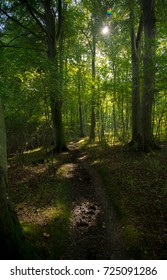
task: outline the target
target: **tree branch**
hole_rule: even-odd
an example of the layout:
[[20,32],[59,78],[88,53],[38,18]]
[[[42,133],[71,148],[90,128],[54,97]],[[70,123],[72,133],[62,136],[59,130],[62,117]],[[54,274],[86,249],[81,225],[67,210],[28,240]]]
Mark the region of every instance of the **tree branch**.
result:
[[92,54],[93,54],[93,49],[91,44],[90,39],[83,29],[81,29],[82,34],[83,33],[87,40]]
[[0,48],[10,48],[21,49],[32,50],[36,51],[45,52],[46,54],[46,50],[37,48],[23,47],[16,46],[12,45],[14,46],[10,45],[4,45],[4,44],[0,46]]
[[10,41],[9,42],[6,46],[8,46],[14,41],[21,37],[27,36],[31,33],[25,33],[20,35],[19,35],[14,38]]
[[[41,23],[39,19],[38,19],[34,13],[34,11],[38,12],[30,6],[27,0],[19,0],[20,2],[25,4],[30,14],[38,25],[46,35],[47,31],[46,30],[44,27]],[[42,15],[41,13],[40,15]]]
[[24,29],[28,31],[33,35],[38,38],[42,38],[37,34],[35,33],[31,30],[28,30],[30,29],[26,27],[28,26],[23,25],[20,21],[15,18],[11,16],[4,10],[0,7],[0,11],[5,15],[11,20],[16,23]]

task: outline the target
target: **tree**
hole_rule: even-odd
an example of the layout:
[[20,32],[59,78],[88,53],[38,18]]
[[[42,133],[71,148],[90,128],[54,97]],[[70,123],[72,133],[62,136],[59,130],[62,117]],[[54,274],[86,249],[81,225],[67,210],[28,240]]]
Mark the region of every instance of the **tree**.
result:
[[131,145],[140,145],[140,129],[141,129],[140,125],[141,125],[140,121],[141,121],[140,116],[141,90],[140,91],[141,86],[141,78],[140,80],[141,72],[140,68],[141,62],[141,42],[143,27],[143,15],[141,15],[138,28],[137,37],[135,34],[134,12],[134,0],[130,2],[130,8],[131,34],[131,49],[132,69],[132,138]]
[[6,138],[5,127],[2,106],[0,97],[0,226],[0,259],[18,259],[25,258],[26,249],[25,246],[23,233],[16,214],[11,204],[8,189],[7,163],[6,142]]
[[[149,151],[154,146],[152,124],[152,110],[154,97],[155,87],[155,14],[154,7],[155,5],[154,0],[145,1],[143,0],[141,4],[142,11],[138,29],[137,36],[135,36],[134,19],[134,6],[135,2],[130,3],[131,34],[131,42],[132,64],[132,140],[130,144],[135,146],[139,150]],[[141,98],[140,87],[141,84],[140,79],[141,51],[141,38],[143,27],[144,29],[144,34],[143,75],[142,94]]]
[[[63,40],[62,37],[62,24],[63,20],[62,13],[62,2],[63,1],[59,0],[53,3],[49,0],[40,1],[40,4],[35,2],[33,3],[27,0],[20,0],[10,5],[6,4],[5,8],[1,7],[0,8],[1,13],[15,24],[19,25],[22,30],[26,30],[28,34],[36,38],[36,40],[45,42],[47,55],[49,61],[47,64],[48,68],[49,78],[50,79],[48,88],[50,96],[50,101],[52,116],[53,125],[53,129],[54,151],[60,152],[66,148],[62,118],[62,84],[60,80],[62,73],[61,53]],[[24,8],[24,13],[26,14],[26,18],[24,18],[23,11],[20,7]],[[21,19],[17,16],[21,13]],[[20,3],[21,7],[17,4]],[[27,17],[27,11],[28,13],[28,20]],[[34,24],[31,23],[32,19]],[[17,35],[16,39],[19,37]],[[35,30],[34,32],[33,27]]]
[[93,8],[91,22],[92,27],[91,25],[92,31],[91,29],[92,37],[92,44],[91,48],[92,62],[92,90],[91,107],[91,123],[90,136],[90,140],[93,141],[95,140],[95,130],[96,122],[95,109],[96,103],[95,98],[96,92],[95,88],[96,70],[96,47],[97,41],[96,36],[97,38],[96,31],[97,20],[96,11],[96,6],[94,2],[93,3]]
[[148,0],[146,1],[142,0],[143,21],[144,27],[144,47],[143,70],[143,90],[142,94],[141,113],[141,127],[142,143],[144,151],[149,151],[153,147],[154,143],[153,139],[152,122],[152,110],[155,88],[155,28],[156,30],[155,22],[156,24],[155,15],[155,0]]
[[[150,1],[146,3],[136,0],[131,1],[125,0],[119,3],[112,1],[112,14],[110,18],[106,18],[106,5],[101,5],[107,1],[54,1],[45,0],[41,1],[21,0],[14,1],[10,0],[1,6],[3,26],[1,40],[8,58],[10,50],[15,46],[15,52],[10,56],[18,74],[24,76],[25,65],[29,72],[40,70],[43,74],[43,78],[48,107],[49,121],[51,111],[53,122],[53,136],[55,144],[55,150],[61,150],[64,145],[64,124],[66,137],[76,137],[85,134],[94,139],[97,132],[102,133],[101,138],[112,137],[116,140],[126,144],[132,135],[132,143],[140,149],[146,149],[145,145],[147,141],[153,144],[153,133],[155,137],[155,129],[166,119],[165,111],[158,100],[166,102],[165,85],[165,63],[166,51],[164,22],[156,21],[159,25],[158,34],[161,43],[164,47],[163,51],[159,48],[157,52],[158,56],[156,79],[156,90],[157,94],[154,99],[153,84],[149,81],[155,78],[155,56],[153,60],[154,66],[150,66],[152,53],[152,58],[155,54],[155,40],[148,29],[148,23],[151,19],[148,7]],[[10,108],[11,93],[10,83],[8,83],[8,91],[4,90],[8,95],[5,106],[9,109],[6,116],[10,115],[12,120]],[[157,3],[156,15],[160,18],[161,14],[165,17],[163,1]],[[41,109],[37,112],[42,115],[42,97],[40,86],[33,86],[38,90]],[[27,108],[34,104],[35,90],[33,95],[27,98]],[[104,35],[101,31],[104,25],[108,25],[109,33]],[[26,47],[33,49],[28,55]],[[146,139],[149,133],[151,140]],[[16,83],[11,81],[17,89]],[[9,61],[4,58],[5,64]],[[151,125],[154,118],[154,127]],[[23,56],[28,58],[23,61]],[[31,65],[26,63],[31,60]],[[161,28],[162,37],[159,32]],[[148,90],[148,86],[153,89]],[[154,114],[151,113],[154,108]]]
[[[51,0],[44,0],[45,19],[46,29],[45,31],[46,35],[47,47],[47,51],[48,57],[52,64],[57,66],[54,72],[52,72],[52,67],[50,75],[51,76],[50,87],[50,96],[51,106],[53,125],[53,137],[55,145],[54,151],[60,152],[67,149],[66,146],[64,136],[64,131],[62,119],[62,46],[63,42],[62,33],[62,1],[60,0],[58,2],[57,12],[58,12],[57,32],[56,33],[55,20],[55,14],[52,8]],[[57,93],[55,95],[55,90],[52,86],[56,86]],[[57,45],[59,45],[59,50],[57,46]]]

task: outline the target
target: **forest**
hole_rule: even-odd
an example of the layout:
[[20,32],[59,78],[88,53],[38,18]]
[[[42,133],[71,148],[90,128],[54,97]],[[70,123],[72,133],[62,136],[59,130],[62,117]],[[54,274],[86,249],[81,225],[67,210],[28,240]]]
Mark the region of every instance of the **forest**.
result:
[[167,80],[167,0],[101,0],[2,0],[0,4],[0,260],[16,259],[57,260],[132,259],[161,260],[167,258]]

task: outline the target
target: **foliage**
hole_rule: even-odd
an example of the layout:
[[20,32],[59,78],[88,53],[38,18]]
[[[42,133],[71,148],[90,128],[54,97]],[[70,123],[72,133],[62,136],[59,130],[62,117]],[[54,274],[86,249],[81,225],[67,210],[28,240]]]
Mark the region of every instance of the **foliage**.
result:
[[[44,39],[40,29],[35,24],[28,15],[27,22],[22,22],[29,30],[34,32],[27,35],[28,31],[24,31],[23,27],[3,15],[4,22],[1,39],[1,56],[2,60],[1,69],[1,78],[0,83],[5,109],[5,115],[7,122],[7,131],[10,130],[11,134],[23,139],[20,144],[13,143],[13,138],[9,134],[8,142],[14,146],[22,146],[25,150],[26,144],[35,132],[40,130],[41,123],[45,122],[48,129],[51,125],[50,107],[49,96],[49,87],[48,71],[51,66],[47,60]],[[105,3],[98,3],[96,11],[96,16],[98,19],[98,25],[96,29],[97,46],[96,61],[96,77],[95,81],[96,97],[96,134],[101,142],[103,131],[107,141],[114,141],[121,140],[123,144],[129,142],[131,135],[131,67],[130,36],[129,8],[122,3],[115,2],[113,15],[107,19],[106,14]],[[75,4],[70,1],[63,5],[64,29],[64,39],[62,56],[63,58],[63,78],[62,82],[63,112],[63,120],[67,139],[80,135],[80,117],[82,119],[84,134],[89,135],[91,110],[91,90],[92,86],[91,73],[91,38],[92,34],[90,17],[92,12],[93,7],[90,1],[79,1]],[[157,3],[157,61],[156,84],[156,91],[153,116],[154,132],[155,137],[160,140],[166,136],[166,113],[165,109],[166,91],[165,85],[166,53],[166,35],[164,11],[162,3]],[[20,14],[23,14],[25,8],[23,4],[19,5],[19,1],[11,2],[11,6],[5,5],[5,1],[2,8],[11,11],[17,10],[16,18],[18,21]],[[139,24],[137,17],[140,7],[135,1],[135,25]],[[106,23],[109,28],[109,33],[105,35],[101,32],[103,27]],[[19,128],[24,127],[23,132],[24,136],[20,135]],[[37,31],[39,36],[35,37]],[[7,69],[4,65],[8,65]],[[53,69],[55,74],[56,69]]]
[[[58,163],[52,158],[44,158],[45,152],[52,149],[56,137],[64,138],[63,129],[65,130],[65,137],[66,141],[90,135],[92,123],[92,109],[94,114],[95,139],[106,149],[108,145],[127,144],[132,138],[133,115],[132,110],[132,88],[137,84],[132,85],[132,69],[131,30],[132,26],[131,15],[133,6],[133,26],[136,35],[142,13],[142,1],[133,0],[111,1],[112,14],[108,19],[106,15],[108,1],[85,0],[79,1],[64,0],[60,1],[2,0],[0,7],[1,24],[0,29],[0,92],[3,105],[6,124],[8,156],[13,157],[13,171],[20,174],[20,182],[14,182],[16,195],[18,189],[21,196],[15,201],[18,213],[26,235],[36,244],[38,236],[44,249],[40,254],[58,258],[64,244],[64,240],[68,227],[69,214],[67,201],[68,195],[67,185],[59,177],[57,182],[46,181],[42,174],[54,177]],[[123,220],[130,216],[129,224],[125,223],[125,235],[128,241],[132,238],[136,241],[129,250],[139,253],[139,258],[143,253],[140,241],[144,241],[149,251],[148,256],[159,256],[157,252],[151,251],[148,243],[150,232],[145,232],[144,228],[151,214],[151,209],[155,210],[154,222],[160,209],[161,193],[164,198],[166,194],[166,185],[163,180],[164,158],[156,154],[140,155],[133,159],[133,153],[126,156],[116,156],[112,162],[112,149],[105,154],[97,144],[91,143],[104,165],[93,164],[99,169],[105,181],[108,194],[111,198],[114,205]],[[151,133],[156,143],[166,140],[167,132],[167,91],[166,87],[167,57],[166,14],[167,10],[166,1],[155,1],[156,29],[156,39],[154,43],[149,41],[150,47],[156,48],[155,91],[153,95],[153,108],[150,114],[150,121]],[[148,73],[147,63],[143,64],[143,59],[146,41],[142,32],[139,80],[140,91],[144,82],[147,89],[147,81],[144,77],[144,71]],[[51,256],[45,247],[52,234],[57,236],[60,244],[57,255]],[[47,222],[48,232],[45,226],[37,224],[38,211]],[[46,20],[46,7],[48,3],[53,20],[51,26]],[[40,203],[46,204],[45,200],[50,199],[53,194],[58,198],[46,209]],[[21,215],[30,211],[34,220],[28,220],[25,214],[23,221]],[[27,203],[19,206],[19,199],[25,201],[24,192],[27,193]],[[29,150],[40,147],[44,150],[30,154]],[[154,233],[161,247],[161,240],[156,229]],[[136,140],[132,149],[138,151],[139,144]],[[54,134],[54,126],[57,121],[59,129]],[[101,31],[107,26],[109,32],[105,34]],[[60,230],[54,231],[55,225],[58,227],[64,223]],[[163,213],[161,221],[163,224],[165,207],[163,203]],[[115,178],[114,184],[111,185],[112,179],[110,171]],[[32,210],[31,199],[35,205],[35,210]],[[111,170],[106,161],[113,164]],[[38,161],[42,155],[43,165]],[[146,94],[147,100],[146,105],[151,101]],[[156,202],[151,204],[150,196]],[[129,215],[133,208],[134,216]],[[49,54],[53,46],[53,55]],[[162,171],[158,166],[162,162]],[[53,41],[49,48],[49,40]],[[144,173],[145,181],[141,180]],[[19,163],[22,167],[14,166]],[[57,242],[54,246],[58,248]]]

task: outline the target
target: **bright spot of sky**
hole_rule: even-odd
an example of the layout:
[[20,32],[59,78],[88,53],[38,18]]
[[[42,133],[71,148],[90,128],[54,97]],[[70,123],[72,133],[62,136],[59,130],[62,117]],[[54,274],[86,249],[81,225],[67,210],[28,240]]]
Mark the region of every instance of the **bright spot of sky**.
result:
[[110,31],[109,30],[108,26],[105,26],[102,30],[103,35],[104,34],[106,34]]

